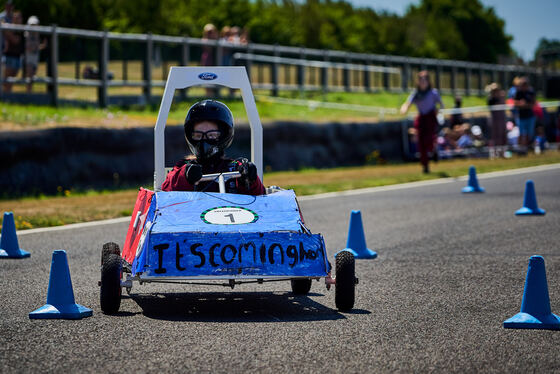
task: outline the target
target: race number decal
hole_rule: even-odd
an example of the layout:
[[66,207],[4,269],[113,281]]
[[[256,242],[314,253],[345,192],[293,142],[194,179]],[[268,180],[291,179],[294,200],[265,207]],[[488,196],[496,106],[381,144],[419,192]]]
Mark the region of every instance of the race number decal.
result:
[[203,212],[200,217],[201,217],[202,221],[208,224],[225,225],[247,224],[256,222],[259,218],[258,214],[249,209],[235,206],[222,206],[209,209]]

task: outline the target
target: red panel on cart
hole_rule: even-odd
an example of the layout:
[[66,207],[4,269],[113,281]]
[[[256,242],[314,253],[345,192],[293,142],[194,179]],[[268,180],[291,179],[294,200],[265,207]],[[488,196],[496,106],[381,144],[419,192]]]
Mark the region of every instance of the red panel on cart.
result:
[[[143,188],[140,188],[134,208],[122,252],[122,257],[129,263],[133,262],[138,244],[145,224],[152,198],[154,196],[154,192]],[[141,212],[137,221],[136,217],[138,216],[138,212]]]

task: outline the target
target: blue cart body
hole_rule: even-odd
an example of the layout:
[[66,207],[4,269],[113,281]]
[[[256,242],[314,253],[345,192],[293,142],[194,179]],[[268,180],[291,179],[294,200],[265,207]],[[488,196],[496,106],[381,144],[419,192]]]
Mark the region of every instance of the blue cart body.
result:
[[246,278],[258,279],[273,278],[322,277],[328,274],[328,263],[323,237],[319,234],[311,234],[304,226],[294,192],[289,190],[261,196],[254,196],[219,193],[193,192],[156,192],[152,198],[141,237],[132,266],[132,274],[144,279],[155,278],[197,279]]

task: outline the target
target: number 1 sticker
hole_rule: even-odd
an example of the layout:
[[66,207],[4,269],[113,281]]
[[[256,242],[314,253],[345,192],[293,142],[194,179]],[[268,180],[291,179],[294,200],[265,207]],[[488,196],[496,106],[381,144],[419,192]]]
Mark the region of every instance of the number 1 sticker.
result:
[[256,213],[249,209],[241,207],[231,206],[224,206],[220,207],[212,208],[202,212],[201,217],[202,221],[208,224],[228,225],[247,224],[256,222],[259,217]]

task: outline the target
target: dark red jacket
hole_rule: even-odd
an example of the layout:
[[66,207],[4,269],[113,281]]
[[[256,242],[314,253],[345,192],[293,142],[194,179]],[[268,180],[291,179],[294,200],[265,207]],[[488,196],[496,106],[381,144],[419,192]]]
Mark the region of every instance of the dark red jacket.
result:
[[[167,175],[166,179],[162,185],[162,191],[196,191],[219,192],[218,182],[202,182],[195,186],[188,182],[185,175],[185,171],[191,163],[196,163],[196,160],[180,160]],[[259,177],[247,187],[241,178],[231,179],[226,182],[226,192],[251,195],[261,195],[265,194],[265,188]],[[234,160],[226,158],[220,158],[216,163],[208,164],[202,164],[202,174],[210,174],[228,172],[237,170],[237,164]]]

